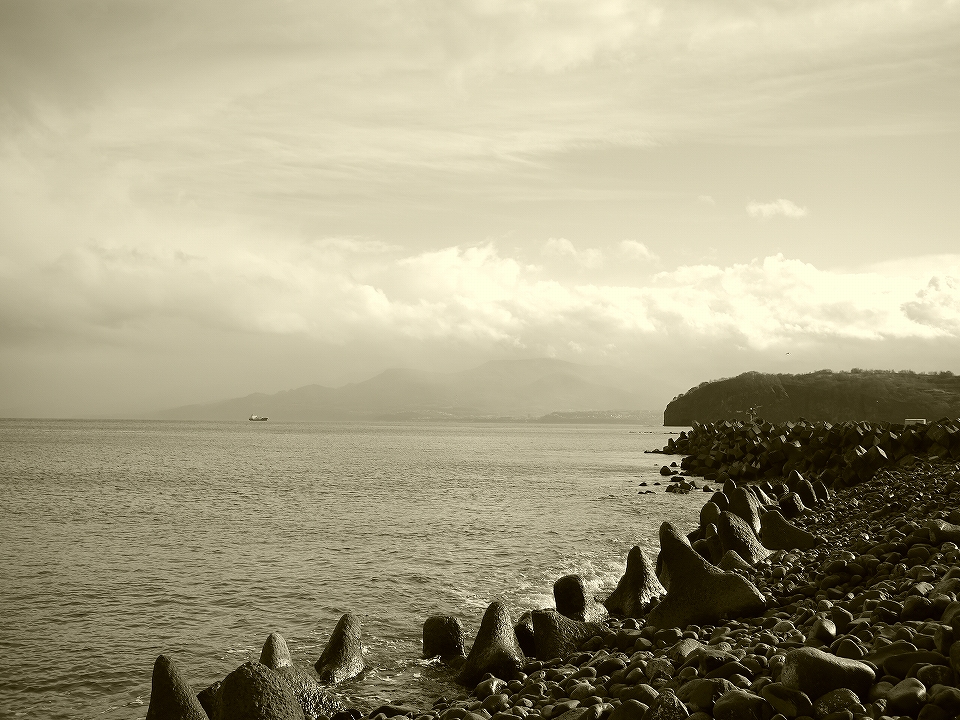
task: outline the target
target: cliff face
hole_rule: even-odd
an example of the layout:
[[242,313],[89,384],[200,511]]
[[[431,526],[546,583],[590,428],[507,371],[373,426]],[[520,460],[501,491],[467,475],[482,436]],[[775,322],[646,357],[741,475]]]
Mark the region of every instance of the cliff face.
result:
[[960,378],[951,373],[919,374],[910,372],[868,371],[834,372],[826,370],[802,375],[747,373],[731,378],[704,383],[670,401],[664,412],[664,426],[689,426],[695,421],[703,423],[726,419],[748,419],[752,407],[756,416],[770,422],[782,422],[804,418],[811,421],[882,421],[902,423],[906,418],[935,419],[960,416]]

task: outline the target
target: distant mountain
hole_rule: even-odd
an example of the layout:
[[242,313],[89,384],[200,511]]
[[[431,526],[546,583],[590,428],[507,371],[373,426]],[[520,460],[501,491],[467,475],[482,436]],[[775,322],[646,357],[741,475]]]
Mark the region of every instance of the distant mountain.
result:
[[258,393],[213,403],[184,406],[158,412],[155,417],[167,419],[198,419],[212,420],[245,419],[254,413],[275,420],[297,421],[351,419],[441,419],[534,417],[560,412],[609,411],[642,411],[651,408],[652,404],[639,376],[619,368],[581,365],[548,358],[492,361],[473,369],[452,373],[442,373],[405,369],[389,369],[365,381],[336,388],[312,385],[271,394]]
[[908,418],[936,419],[960,416],[960,378],[949,372],[920,374],[909,371],[879,371],[854,369],[850,372],[835,372],[828,370],[800,375],[747,372],[736,377],[703,383],[670,401],[664,412],[664,426],[687,426],[695,422],[709,422],[725,419],[747,419],[752,407],[758,417],[771,422],[783,422],[804,418],[810,421],[884,421],[901,423]]

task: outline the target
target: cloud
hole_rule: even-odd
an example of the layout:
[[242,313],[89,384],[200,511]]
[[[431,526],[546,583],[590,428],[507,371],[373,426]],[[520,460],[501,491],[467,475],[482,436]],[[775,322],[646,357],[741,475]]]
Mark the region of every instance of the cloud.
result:
[[746,209],[749,214],[753,217],[757,217],[766,219],[777,215],[781,215],[791,218],[798,218],[805,217],[808,213],[807,207],[801,207],[789,200],[783,198],[767,203],[751,202],[747,204]]
[[716,206],[716,200],[710,195],[701,194],[697,196],[697,201],[703,204],[712,206]]
[[541,251],[545,257],[553,257],[568,258],[585,268],[600,268],[603,264],[604,260],[602,251],[597,248],[589,248],[582,250],[578,250],[573,243],[565,238],[549,238],[543,245]]
[[648,249],[644,243],[632,240],[624,240],[619,243],[619,248],[621,253],[629,258],[647,260],[657,260],[657,255]]
[[927,286],[916,293],[916,299],[905,302],[901,307],[905,315],[916,323],[960,335],[960,277],[948,277],[933,276]]

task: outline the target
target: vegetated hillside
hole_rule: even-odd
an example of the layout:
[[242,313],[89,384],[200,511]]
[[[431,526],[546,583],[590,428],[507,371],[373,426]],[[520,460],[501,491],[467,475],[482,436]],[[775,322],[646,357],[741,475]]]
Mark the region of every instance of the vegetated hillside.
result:
[[757,417],[770,422],[781,422],[803,418],[812,421],[884,421],[901,423],[908,418],[935,419],[960,416],[960,377],[948,372],[923,374],[910,371],[888,371],[855,369],[849,372],[824,370],[800,375],[747,372],[738,376],[704,383],[674,398],[664,410],[664,426],[687,426],[695,422],[709,422],[726,419],[747,419],[753,411]]
[[186,406],[160,412],[155,416],[167,419],[238,420],[255,413],[276,420],[298,421],[360,419],[384,419],[388,420],[534,417],[556,412],[610,411],[614,410],[637,411],[657,406],[639,390],[650,385],[618,368],[581,365],[548,358],[495,361],[462,372],[442,373],[405,369],[389,369],[365,381],[336,388],[312,385],[273,394],[260,393],[213,403]]

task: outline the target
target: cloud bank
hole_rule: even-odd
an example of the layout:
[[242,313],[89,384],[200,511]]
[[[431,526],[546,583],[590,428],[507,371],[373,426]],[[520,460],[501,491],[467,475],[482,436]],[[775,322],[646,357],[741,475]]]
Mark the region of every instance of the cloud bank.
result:
[[780,215],[790,218],[801,218],[808,215],[808,209],[805,207],[801,207],[789,200],[783,198],[768,203],[750,202],[746,207],[747,211],[750,216],[764,219]]

